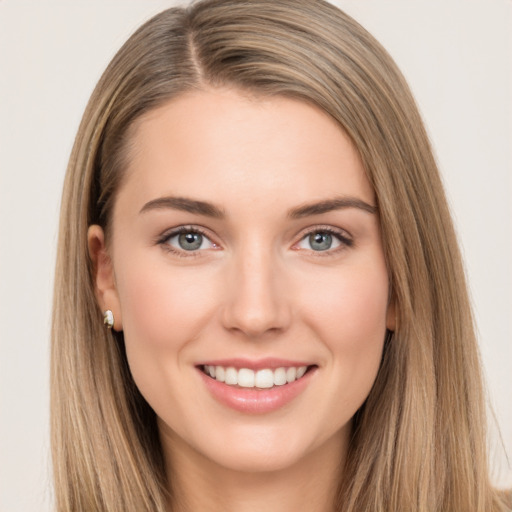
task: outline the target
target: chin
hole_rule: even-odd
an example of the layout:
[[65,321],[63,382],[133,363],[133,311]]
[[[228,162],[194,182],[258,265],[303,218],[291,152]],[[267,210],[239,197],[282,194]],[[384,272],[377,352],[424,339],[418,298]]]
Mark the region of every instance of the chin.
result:
[[212,463],[231,471],[246,473],[270,473],[308,466],[314,463],[315,455],[325,451],[333,452],[339,449],[341,458],[341,441],[344,436],[344,432],[349,430],[343,428],[335,432],[315,432],[307,430],[307,422],[303,419],[294,431],[294,426],[283,426],[271,428],[243,428],[227,433],[225,437],[216,439],[203,451],[203,455]]
[[246,443],[245,446],[235,446],[231,445],[228,450],[222,450],[217,453],[207,454],[211,462],[227,470],[243,473],[267,473],[276,472],[291,468],[302,460],[308,453],[304,450],[298,450],[293,447],[286,447],[282,446],[277,449],[274,445],[264,446],[262,442],[255,446],[251,446]]

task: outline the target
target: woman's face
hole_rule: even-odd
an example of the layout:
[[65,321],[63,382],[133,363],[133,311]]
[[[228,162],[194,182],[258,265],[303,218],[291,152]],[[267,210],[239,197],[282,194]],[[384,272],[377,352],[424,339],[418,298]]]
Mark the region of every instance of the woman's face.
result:
[[163,445],[168,453],[189,451],[202,459],[231,469],[255,471],[282,469],[322,452],[342,456],[353,416],[368,395],[379,368],[386,328],[393,328],[394,313],[388,305],[388,277],[381,242],[374,193],[364,173],[360,158],[347,136],[329,116],[304,102],[280,97],[254,98],[226,89],[188,93],[145,116],[136,126],[130,145],[130,162],[114,205],[112,238],[106,251],[99,227],[89,229],[90,247],[98,263],[97,283],[101,306],[114,310],[117,330],[123,329],[129,366],[139,390],[157,414]]

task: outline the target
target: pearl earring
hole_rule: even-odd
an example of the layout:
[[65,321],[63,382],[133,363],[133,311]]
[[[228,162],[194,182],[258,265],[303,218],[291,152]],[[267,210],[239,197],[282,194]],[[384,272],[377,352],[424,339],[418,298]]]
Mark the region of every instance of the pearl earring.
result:
[[107,327],[108,329],[112,329],[114,325],[114,316],[112,311],[110,310],[105,310],[103,314],[104,323]]

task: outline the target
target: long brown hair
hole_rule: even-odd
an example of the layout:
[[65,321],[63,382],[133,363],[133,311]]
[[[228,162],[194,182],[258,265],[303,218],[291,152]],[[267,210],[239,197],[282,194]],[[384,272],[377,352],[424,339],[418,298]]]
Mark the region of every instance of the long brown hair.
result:
[[230,86],[259,95],[289,96],[308,102],[331,115],[352,139],[360,154],[377,199],[384,247],[393,297],[397,304],[399,327],[386,344],[381,368],[368,399],[356,415],[344,478],[340,484],[337,509],[344,512],[377,511],[491,511],[506,510],[488,482],[484,402],[479,358],[461,260],[441,181],[423,124],[406,83],[391,58],[375,39],[351,18],[323,0],[205,0],[183,9],[175,8],[164,11],[142,26],[121,48],[101,78],[87,106],[70,159],[63,192],[54,301],[51,380],[52,443],[57,511],[164,511],[169,498],[155,416],[134,385],[126,361],[122,334],[104,330],[93,287],[93,270],[87,247],[88,225],[101,224],[108,232],[113,200],[123,176],[131,128],[140,116],[190,89]]

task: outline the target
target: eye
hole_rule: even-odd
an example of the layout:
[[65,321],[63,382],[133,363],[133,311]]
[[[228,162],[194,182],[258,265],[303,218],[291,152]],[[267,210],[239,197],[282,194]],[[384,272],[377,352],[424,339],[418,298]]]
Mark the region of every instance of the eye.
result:
[[166,233],[159,242],[171,251],[180,253],[185,252],[193,253],[201,250],[218,248],[218,246],[209,239],[206,235],[196,228],[185,227],[181,227],[169,233]]
[[310,232],[300,240],[296,247],[302,249],[311,250],[317,252],[325,252],[338,249],[343,246],[347,246],[348,247],[352,245],[352,240],[343,235],[342,234],[329,229],[317,229],[317,230]]

